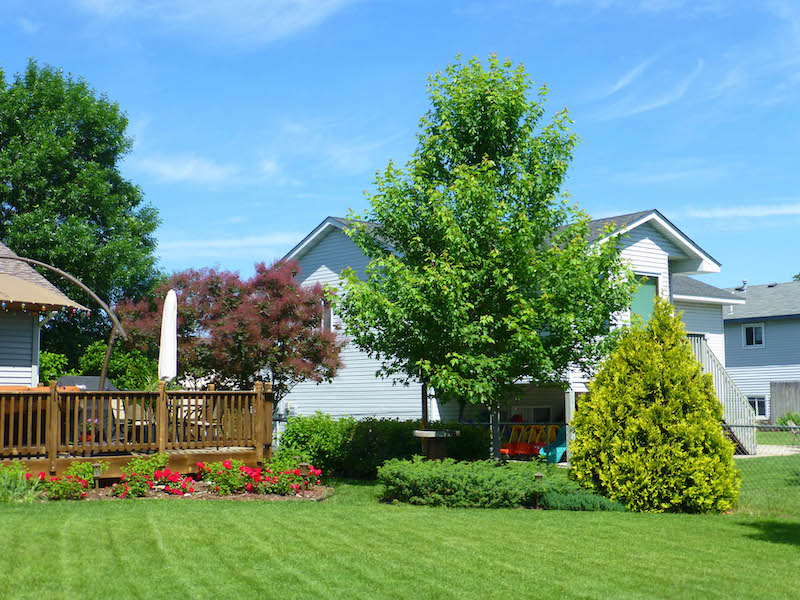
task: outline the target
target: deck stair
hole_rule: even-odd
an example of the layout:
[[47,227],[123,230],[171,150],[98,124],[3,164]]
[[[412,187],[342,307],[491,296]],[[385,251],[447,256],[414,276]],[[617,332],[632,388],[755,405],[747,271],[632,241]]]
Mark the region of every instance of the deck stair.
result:
[[709,347],[703,334],[688,334],[694,355],[701,364],[704,372],[711,373],[713,378],[716,394],[723,406],[723,418],[728,434],[737,446],[736,453],[752,455],[757,452],[756,431],[756,415],[747,398],[736,385],[723,365]]

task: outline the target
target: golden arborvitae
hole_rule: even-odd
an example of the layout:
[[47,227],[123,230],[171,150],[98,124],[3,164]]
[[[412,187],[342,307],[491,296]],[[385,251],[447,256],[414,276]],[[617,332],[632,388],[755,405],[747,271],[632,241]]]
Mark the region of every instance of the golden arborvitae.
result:
[[667,300],[656,299],[654,314],[647,324],[637,323],[624,335],[618,346],[605,362],[589,387],[590,393],[578,406],[573,422],[576,438],[572,444],[571,475],[581,485],[623,503],[631,510],[657,512],[724,512],[732,507],[738,495],[741,478],[733,463],[734,446],[721,429],[722,407],[715,394],[711,375],[702,373],[700,364],[695,360],[682,323]]

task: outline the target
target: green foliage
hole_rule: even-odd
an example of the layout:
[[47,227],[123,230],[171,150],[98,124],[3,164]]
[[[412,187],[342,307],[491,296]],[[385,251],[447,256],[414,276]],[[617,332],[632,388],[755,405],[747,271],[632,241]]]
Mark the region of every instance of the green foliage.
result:
[[[74,275],[111,305],[124,296],[141,295],[151,288],[157,276],[154,232],[159,222],[156,209],[143,203],[142,190],[122,176],[118,165],[132,147],[133,139],[126,135],[128,120],[117,104],[95,91],[82,79],[75,79],[50,66],[39,67],[32,59],[24,71],[8,83],[0,69],[0,239],[18,254],[56,266]],[[47,327],[43,342],[48,351],[66,353],[72,362],[89,341],[108,333],[108,324],[101,310],[94,310],[90,319],[78,320],[65,314],[57,316]],[[72,298],[91,308],[96,308],[83,291],[48,271],[42,273]]]
[[[49,477],[42,482],[44,489],[44,496],[48,501],[69,500],[79,500],[85,497],[88,486],[88,481],[78,477],[70,475],[66,475],[63,477]],[[35,479],[31,477],[31,482]]]
[[[421,451],[421,442],[411,432],[419,427],[419,420],[401,421],[371,418],[357,420],[347,417],[335,419],[329,415],[318,412],[311,416],[290,418],[281,436],[277,456],[290,458],[299,454],[309,462],[321,468],[327,473],[334,473],[341,476],[360,478],[374,478],[380,465],[389,459],[398,458],[408,459]],[[428,426],[433,429],[457,429],[461,431],[460,437],[449,439],[447,443],[448,455],[458,460],[479,460],[489,458],[489,433],[487,429],[479,426],[432,422]]]
[[[91,482],[93,481],[94,477],[93,467],[91,462],[72,462],[65,471],[65,475],[75,477]],[[97,462],[100,466],[100,472],[101,474],[107,471],[110,465],[107,461],[98,460]]]
[[68,359],[66,355],[42,351],[39,355],[39,381],[47,384],[51,381],[56,381],[62,376],[68,374]]
[[[556,508],[570,510],[619,510],[623,507],[606,499],[600,499],[564,477],[559,476],[540,463],[498,463],[493,461],[457,462],[452,459],[441,461],[427,461],[417,456],[410,460],[390,460],[378,470],[378,478],[384,487],[383,501],[396,501],[419,505],[442,506],[466,508],[502,508],[523,507]],[[536,476],[540,471],[544,472],[540,480],[536,481]]]
[[124,474],[135,474],[146,475],[152,479],[156,470],[163,469],[168,464],[169,456],[165,453],[160,453],[147,456],[134,457],[121,469]]
[[44,487],[39,477],[32,477],[28,475],[25,468],[21,465],[11,464],[13,465],[0,465],[0,502],[8,502],[29,503],[40,499],[44,491]]
[[792,421],[796,425],[800,425],[800,412],[788,412],[776,420],[776,424],[781,425],[788,425],[788,421]]
[[682,323],[668,302],[656,298],[654,314],[646,325],[637,322],[626,334],[590,384],[590,394],[579,403],[573,423],[576,438],[571,446],[571,474],[580,485],[623,503],[631,510],[654,512],[723,512],[730,509],[736,501],[741,478],[733,463],[734,448],[721,429],[722,407],[715,394],[711,376],[703,373],[692,352]]
[[121,478],[120,482],[112,484],[111,493],[112,495],[121,499],[143,497],[152,489],[153,483],[153,478],[149,475],[135,472],[133,473],[124,473]]
[[[109,362],[107,376],[119,390],[144,390],[157,376],[157,361],[149,358],[137,350],[125,350],[118,345],[114,346]],[[107,342],[99,340],[89,345],[80,360],[80,370],[82,375],[99,375],[101,370],[107,349]]]
[[377,178],[369,213],[355,216],[347,232],[370,259],[363,282],[354,270],[345,271],[346,290],[339,306],[350,337],[358,346],[383,363],[379,374],[403,381],[422,381],[433,386],[438,398],[498,406],[520,378],[527,377],[540,384],[561,384],[570,366],[594,366],[609,348],[609,314],[627,307],[633,285],[615,242],[588,247],[588,216],[567,202],[561,190],[578,138],[568,127],[571,121],[565,108],[548,123],[543,120],[547,87],[540,88],[535,99],[529,97],[533,83],[522,67],[491,55],[485,65],[476,59],[456,63],[429,78],[428,92],[431,108],[421,120],[417,149],[404,170],[391,163]]

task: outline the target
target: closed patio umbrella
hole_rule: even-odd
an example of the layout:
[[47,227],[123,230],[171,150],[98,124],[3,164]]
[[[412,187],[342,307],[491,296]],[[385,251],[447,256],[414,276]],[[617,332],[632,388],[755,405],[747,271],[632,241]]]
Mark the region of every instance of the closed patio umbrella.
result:
[[174,290],[169,290],[163,307],[158,367],[158,375],[159,379],[169,381],[175,378],[177,374],[177,298]]

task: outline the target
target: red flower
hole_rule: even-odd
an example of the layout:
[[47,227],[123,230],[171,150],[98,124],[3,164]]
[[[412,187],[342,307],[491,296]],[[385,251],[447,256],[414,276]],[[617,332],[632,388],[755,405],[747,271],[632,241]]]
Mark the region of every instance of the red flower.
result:
[[86,495],[86,493],[84,492],[81,493],[81,498],[84,498]]
[[150,490],[151,489],[153,488],[153,482],[148,480],[147,483],[147,484]]
[[80,480],[83,488],[87,488],[88,486],[88,482],[85,480]]
[[60,479],[56,476],[52,476],[54,477],[50,477],[49,481],[52,482],[58,481]]
[[219,486],[215,486],[214,490],[218,492],[219,490]]
[[194,493],[194,491],[195,491],[193,487],[189,487],[191,488],[188,488],[188,492],[190,493]]
[[170,476],[172,472],[171,471],[169,468],[165,468],[163,472],[163,475],[166,477]]
[[164,476],[164,472],[160,470],[156,470],[154,473],[154,475],[156,479],[160,479]]
[[300,476],[301,474],[301,472],[299,468],[294,470],[294,475],[296,476]]
[[46,479],[46,475],[44,472],[40,472],[38,476],[40,481],[44,481]]
[[166,492],[170,492],[171,490],[171,489],[169,485],[165,485],[164,489]]
[[320,485],[321,481],[319,480],[317,480],[316,483],[316,485]]
[[253,488],[252,484],[251,483],[247,483],[245,487],[245,488],[248,493],[252,492]]
[[25,475],[25,479],[28,480],[34,475],[31,473],[26,473]]
[[201,470],[205,469],[205,464],[202,462],[197,462],[197,465],[198,471],[203,471]]
[[232,468],[232,464],[230,460],[224,460],[222,464],[225,469],[230,469]]

